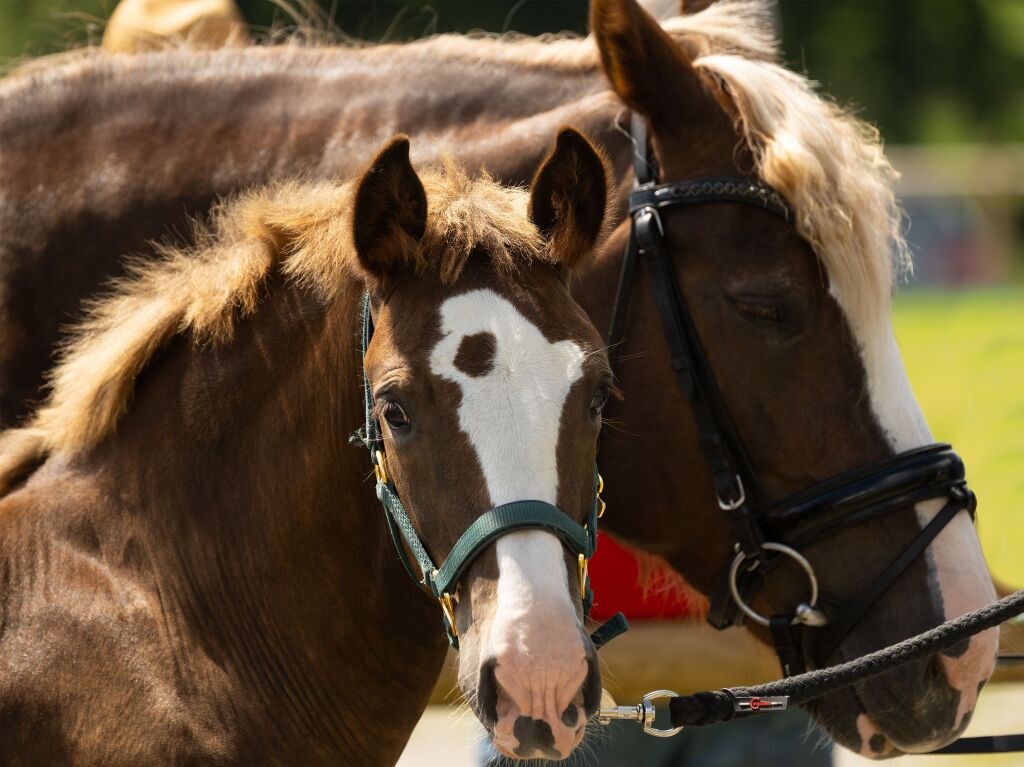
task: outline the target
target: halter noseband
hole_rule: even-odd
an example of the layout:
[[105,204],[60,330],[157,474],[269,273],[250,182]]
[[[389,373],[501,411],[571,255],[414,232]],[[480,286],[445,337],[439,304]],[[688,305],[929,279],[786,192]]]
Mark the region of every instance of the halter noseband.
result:
[[[643,257],[651,274],[655,298],[679,388],[690,404],[703,457],[711,475],[718,505],[727,514],[737,553],[721,567],[711,598],[707,621],[719,629],[740,623],[744,616],[769,628],[785,675],[803,672],[809,651],[823,662],[871,608],[962,508],[974,516],[976,501],[965,480],[963,463],[947,444],[934,444],[898,454],[878,463],[836,476],[774,504],[770,504],[724,404],[676,276],[674,262],[667,251],[660,211],[670,208],[720,202],[740,203],[760,208],[789,221],[791,212],[779,193],[757,180],[728,177],[657,183],[658,170],[649,153],[644,120],[634,112],[630,128],[637,148],[634,156],[635,186],[629,197],[630,234],[618,285],[608,341],[613,356],[622,344],[638,257]],[[843,605],[820,594],[814,568],[797,549],[816,543],[854,525],[927,499],[948,498],[941,510],[853,603]],[[796,561],[810,581],[809,598],[795,607],[792,614],[761,616],[748,604],[768,575],[786,559]],[[816,628],[820,633],[809,637],[803,629]]]
[[[465,530],[440,566],[435,565],[419,536],[388,473],[383,438],[372,412],[373,399],[363,362],[363,389],[365,425],[355,436],[370,452],[376,479],[376,494],[384,509],[390,535],[405,570],[416,583],[425,587],[441,606],[445,629],[452,648],[460,648],[452,597],[459,579],[489,543],[511,532],[526,529],[541,529],[556,535],[566,547],[577,556],[579,581],[584,617],[588,616],[593,603],[588,564],[596,549],[598,520],[603,516],[605,504],[601,497],[603,481],[595,466],[593,500],[587,522],[581,526],[552,504],[537,500],[516,501],[495,507],[481,515]],[[618,613],[594,632],[590,637],[597,648],[627,630],[628,625],[623,615]],[[373,332],[369,293],[363,297],[361,329],[361,361],[365,359]],[[410,559],[406,547],[417,563],[415,569]]]

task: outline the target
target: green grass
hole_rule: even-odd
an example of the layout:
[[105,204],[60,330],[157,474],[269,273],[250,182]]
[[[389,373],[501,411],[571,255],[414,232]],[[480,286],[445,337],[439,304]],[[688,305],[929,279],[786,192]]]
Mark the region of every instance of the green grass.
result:
[[900,295],[895,304],[895,329],[915,393],[937,440],[951,443],[965,460],[970,484],[979,497],[978,527],[986,557],[995,576],[1013,585],[1024,586],[1024,291],[1018,287],[950,293],[916,291]]

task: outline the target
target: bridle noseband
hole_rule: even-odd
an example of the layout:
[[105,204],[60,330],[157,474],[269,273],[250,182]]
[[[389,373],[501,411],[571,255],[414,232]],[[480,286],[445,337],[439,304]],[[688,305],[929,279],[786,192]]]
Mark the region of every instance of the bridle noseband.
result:
[[[722,202],[739,203],[759,208],[790,222],[790,208],[776,191],[756,180],[728,177],[657,183],[658,168],[650,156],[643,118],[633,113],[630,127],[636,147],[634,158],[635,186],[629,197],[630,233],[619,281],[608,340],[613,363],[624,338],[631,292],[640,257],[650,274],[677,385],[690,405],[703,458],[710,473],[719,507],[728,517],[736,552],[722,567],[711,595],[708,621],[718,629],[740,623],[744,617],[769,628],[785,675],[803,672],[808,654],[823,663],[884,593],[906,570],[962,508],[974,516],[976,501],[965,480],[963,463],[947,444],[935,444],[903,452],[876,464],[839,475],[774,504],[770,503],[733,424],[700,342],[666,245],[660,212],[670,208]],[[842,604],[820,594],[816,573],[799,549],[824,540],[852,526],[918,502],[946,497],[947,503],[906,548],[852,604]],[[787,559],[799,564],[809,580],[809,596],[789,614],[762,616],[749,605],[765,578]]]
[[[440,565],[435,565],[419,536],[388,473],[383,437],[372,409],[373,398],[363,362],[364,427],[354,434],[352,441],[362,443],[370,452],[376,479],[376,494],[383,507],[391,539],[409,576],[439,602],[448,639],[454,649],[460,648],[452,597],[460,577],[491,542],[514,531],[528,529],[542,529],[555,535],[577,558],[578,575],[584,618],[589,615],[593,601],[588,565],[597,547],[598,520],[604,515],[605,504],[601,497],[603,481],[595,466],[593,500],[586,524],[580,525],[552,504],[537,500],[516,501],[492,508],[476,519],[463,533]],[[597,648],[628,629],[628,625],[623,615],[619,612],[590,635]],[[360,360],[364,361],[373,332],[369,293],[363,296],[361,328]],[[416,561],[416,566],[410,561],[409,552]]]

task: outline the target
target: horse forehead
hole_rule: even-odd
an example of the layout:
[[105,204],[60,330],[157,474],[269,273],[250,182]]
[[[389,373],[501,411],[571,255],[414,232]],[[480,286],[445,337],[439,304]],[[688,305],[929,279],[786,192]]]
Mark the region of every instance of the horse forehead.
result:
[[[441,338],[429,356],[433,373],[467,386],[475,380],[494,386],[498,379],[507,386],[515,385],[566,388],[582,376],[585,354],[582,345],[570,339],[549,341],[537,323],[538,318],[531,318],[505,297],[490,289],[478,289],[449,298],[442,303],[439,311]],[[490,361],[482,371],[469,373],[458,358],[468,350],[489,356]]]

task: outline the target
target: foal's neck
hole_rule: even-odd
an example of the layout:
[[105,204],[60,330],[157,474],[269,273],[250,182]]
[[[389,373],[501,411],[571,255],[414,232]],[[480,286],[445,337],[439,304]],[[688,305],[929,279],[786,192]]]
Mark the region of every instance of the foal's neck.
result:
[[242,727],[239,746],[277,752],[289,763],[340,753],[354,764],[393,763],[425,705],[446,650],[437,609],[408,579],[393,550],[368,475],[368,456],[346,438],[362,419],[357,329],[360,290],[346,290],[329,311],[298,290],[276,285],[253,319],[241,322],[231,345],[200,349],[179,338],[139,381],[136,400],[118,435],[97,458],[102,476],[109,479],[146,533],[162,595],[179,601],[183,640],[204,663],[211,659],[228,672]]

